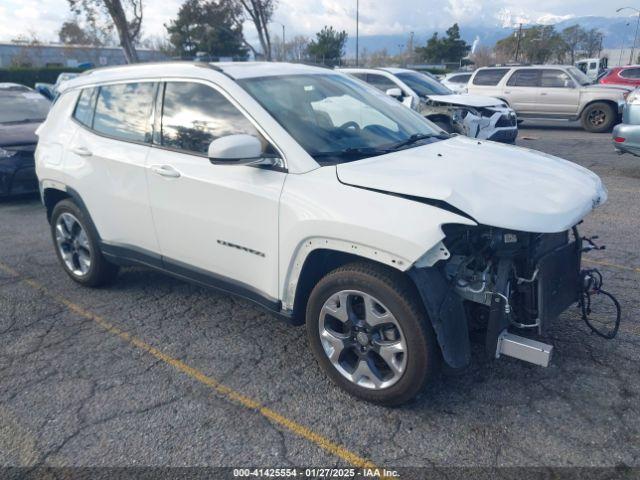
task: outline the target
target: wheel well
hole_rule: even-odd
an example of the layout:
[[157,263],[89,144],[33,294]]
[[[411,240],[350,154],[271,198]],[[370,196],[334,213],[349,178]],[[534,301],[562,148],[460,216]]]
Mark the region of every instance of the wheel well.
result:
[[383,263],[368,259],[361,256],[334,250],[322,249],[316,249],[309,253],[305,260],[297,283],[293,307],[293,323],[297,325],[301,325],[305,323],[306,309],[309,296],[316,284],[328,273],[342,266],[356,261],[361,262],[366,262],[380,265],[384,268],[395,271],[397,270]]
[[604,99],[600,100],[593,100],[587,103],[580,112],[578,116],[580,118],[581,118],[583,114],[587,109],[587,108],[596,103],[603,103],[607,104],[613,108],[614,114],[618,114],[617,108],[618,106],[616,102],[610,100]]
[[43,193],[43,201],[46,208],[47,218],[50,222],[52,212],[56,204],[63,200],[71,197],[67,192],[60,190],[52,188],[46,188]]

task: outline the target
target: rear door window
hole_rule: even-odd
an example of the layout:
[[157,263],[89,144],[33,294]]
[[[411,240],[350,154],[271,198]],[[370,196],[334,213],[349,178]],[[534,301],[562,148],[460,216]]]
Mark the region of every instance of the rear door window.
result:
[[399,88],[393,81],[382,75],[374,74],[367,74],[367,83],[368,83],[382,91],[385,92],[389,89],[394,88]]
[[507,68],[497,68],[493,69],[489,69],[479,70],[473,79],[473,84],[481,86],[493,86],[497,85],[500,81],[506,74],[510,70]]
[[151,82],[144,83],[132,83],[102,86],[99,90],[93,123],[94,130],[105,135],[121,140],[139,142],[151,142],[150,116],[154,99],[156,84]]
[[536,87],[540,86],[540,70],[536,69],[519,69],[514,72],[511,76],[507,82],[507,86],[528,87]]

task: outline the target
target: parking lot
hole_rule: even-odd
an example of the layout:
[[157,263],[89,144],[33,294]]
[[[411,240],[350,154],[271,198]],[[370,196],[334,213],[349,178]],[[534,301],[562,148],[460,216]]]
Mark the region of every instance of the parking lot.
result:
[[598,235],[608,249],[587,255],[589,264],[605,273],[605,289],[617,295],[624,311],[618,337],[610,342],[589,333],[575,309],[560,317],[544,340],[556,348],[551,366],[545,369],[507,358],[488,363],[482,356],[482,336],[475,339],[473,364],[461,374],[446,374],[413,404],[392,410],[357,401],[330,383],[313,360],[303,328],[290,327],[245,302],[140,268],[123,269],[115,285],[99,290],[83,289],[68,278],[56,260],[43,207],[35,197],[0,203],[0,463],[6,466],[246,466],[248,461],[259,467],[317,466],[444,467],[611,467],[640,466],[640,303],[637,292],[640,281],[640,158],[615,155],[608,134],[589,134],[571,125],[524,123],[517,144],[569,159],[601,175],[609,192],[609,202],[589,216],[581,228],[584,235]]

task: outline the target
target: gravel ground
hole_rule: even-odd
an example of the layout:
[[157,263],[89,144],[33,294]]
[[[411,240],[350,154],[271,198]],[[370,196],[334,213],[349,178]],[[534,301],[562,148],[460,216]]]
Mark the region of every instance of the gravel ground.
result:
[[7,466],[325,466],[346,466],[366,460],[378,466],[443,468],[448,467],[613,467],[640,467],[640,327],[637,289],[640,278],[640,158],[614,154],[609,135],[588,134],[569,124],[522,124],[518,144],[569,159],[599,173],[609,190],[609,202],[588,217],[581,229],[587,235],[599,235],[607,250],[588,255],[605,274],[605,287],[617,295],[623,307],[622,327],[616,340],[607,341],[590,334],[574,310],[561,316],[544,340],[556,348],[551,366],[545,369],[507,358],[492,362],[483,361],[481,339],[474,342],[474,363],[462,374],[444,376],[413,404],[393,410],[356,401],[331,384],[320,371],[307,346],[304,329],[291,327],[242,301],[169,278],[143,268],[124,269],[115,285],[97,291],[79,287],[64,274],[54,254],[44,211],[36,198],[0,202],[0,262],[14,270],[0,269],[0,465]]

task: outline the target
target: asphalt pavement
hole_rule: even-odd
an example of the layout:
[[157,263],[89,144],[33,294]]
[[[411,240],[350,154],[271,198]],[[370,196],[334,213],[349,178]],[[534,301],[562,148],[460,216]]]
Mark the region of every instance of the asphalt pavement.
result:
[[43,208],[36,197],[0,202],[0,466],[109,467],[178,466],[330,467],[335,466],[428,467],[424,472],[442,472],[451,467],[616,467],[619,471],[640,466],[640,299],[640,158],[614,154],[609,134],[589,134],[571,124],[523,123],[517,145],[557,155],[584,166],[601,176],[609,191],[609,201],[589,216],[581,228],[585,235],[598,235],[608,249],[589,254],[589,264],[605,273],[605,288],[616,295],[624,308],[619,337],[609,342],[590,333],[575,309],[563,314],[543,340],[556,348],[552,364],[546,369],[504,357],[496,361],[483,360],[481,338],[474,340],[472,365],[461,374],[445,375],[412,404],[396,409],[373,406],[348,396],[326,379],[311,355],[303,328],[291,327],[242,301],[141,268],[123,268],[116,284],[102,289],[85,289],[70,281],[57,262]]

